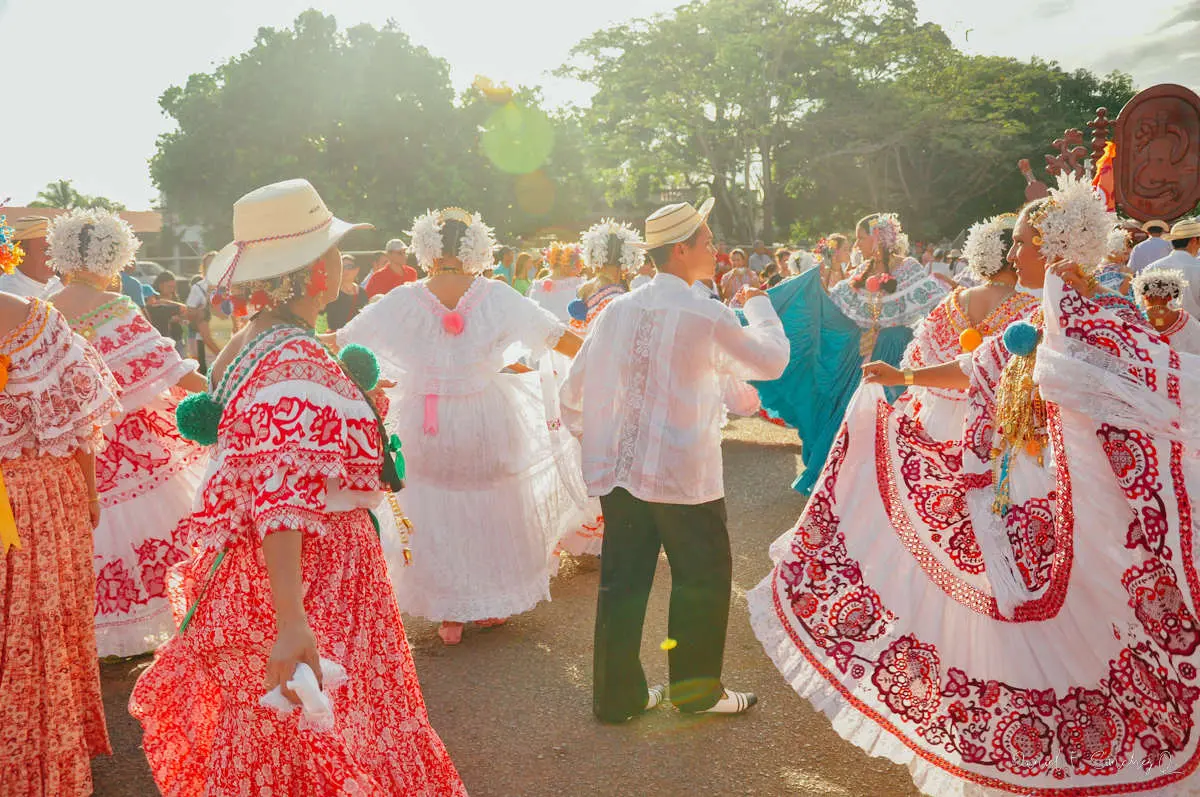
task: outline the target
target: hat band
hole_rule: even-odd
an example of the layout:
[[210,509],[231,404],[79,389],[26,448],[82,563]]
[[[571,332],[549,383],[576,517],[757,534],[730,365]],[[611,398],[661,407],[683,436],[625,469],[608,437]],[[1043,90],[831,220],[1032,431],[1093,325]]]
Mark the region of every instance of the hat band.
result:
[[231,286],[236,268],[245,249],[252,245],[301,237],[321,230],[330,225],[334,218],[331,214],[325,221],[311,228],[292,233],[285,234],[244,241],[234,241],[236,252],[226,271],[218,282],[216,290],[222,292]]

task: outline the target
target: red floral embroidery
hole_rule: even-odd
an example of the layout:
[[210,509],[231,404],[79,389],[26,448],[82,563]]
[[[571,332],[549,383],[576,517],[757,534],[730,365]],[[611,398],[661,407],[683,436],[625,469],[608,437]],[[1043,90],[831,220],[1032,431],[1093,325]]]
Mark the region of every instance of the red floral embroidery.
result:
[[96,614],[128,613],[132,607],[146,602],[146,597],[141,594],[133,577],[122,560],[116,559],[103,566],[96,577]]
[[183,559],[185,555],[183,551],[166,540],[151,538],[135,548],[138,562],[139,577],[145,594],[148,598],[166,597],[166,585],[165,581],[167,568]]

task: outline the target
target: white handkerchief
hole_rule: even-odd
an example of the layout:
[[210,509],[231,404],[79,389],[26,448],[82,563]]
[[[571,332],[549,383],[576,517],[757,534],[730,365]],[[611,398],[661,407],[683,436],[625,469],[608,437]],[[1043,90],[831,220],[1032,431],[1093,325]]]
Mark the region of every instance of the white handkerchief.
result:
[[[300,707],[302,711],[301,726],[321,730],[331,730],[334,724],[333,705],[329,692],[349,679],[345,669],[335,661],[321,658],[320,663],[322,672],[323,690],[319,687],[315,674],[306,663],[298,664],[292,678],[287,683],[287,687],[295,692],[301,701]],[[297,707],[282,695],[282,687],[277,686],[260,698],[260,705],[274,709],[284,714],[290,713]]]

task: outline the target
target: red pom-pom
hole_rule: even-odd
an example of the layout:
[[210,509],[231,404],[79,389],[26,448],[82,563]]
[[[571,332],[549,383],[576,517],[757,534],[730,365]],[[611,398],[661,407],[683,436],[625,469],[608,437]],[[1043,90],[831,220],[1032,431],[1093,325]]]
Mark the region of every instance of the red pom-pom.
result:
[[271,299],[268,293],[264,289],[260,289],[253,292],[249,300],[250,304],[260,308],[266,307],[271,304]]
[[542,290],[547,293],[553,291],[553,281],[549,279],[545,279],[542,284]]
[[868,291],[873,293],[878,292],[881,288],[883,280],[882,275],[873,275],[866,280],[866,287]]
[[453,311],[444,315],[442,319],[442,326],[447,333],[453,336],[458,336],[464,331],[465,325],[465,321],[462,315],[457,312]]
[[214,309],[219,309],[221,304],[225,297],[221,291],[215,291],[211,296],[210,303]]
[[237,295],[232,298],[232,303],[235,317],[241,318],[248,316],[248,307],[246,299]]

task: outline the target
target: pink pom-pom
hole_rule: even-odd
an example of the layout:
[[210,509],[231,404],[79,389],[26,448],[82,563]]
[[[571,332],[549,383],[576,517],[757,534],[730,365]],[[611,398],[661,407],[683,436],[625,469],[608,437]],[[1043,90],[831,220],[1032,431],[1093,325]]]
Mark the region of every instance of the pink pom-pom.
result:
[[541,286],[543,291],[548,293],[553,290],[554,284],[551,279],[547,279],[543,281]]
[[462,315],[457,312],[450,312],[442,317],[442,326],[447,333],[453,336],[458,336],[464,331],[465,325],[465,321]]
[[866,287],[869,292],[877,292],[881,289],[883,280],[881,275],[873,275],[866,280]]

